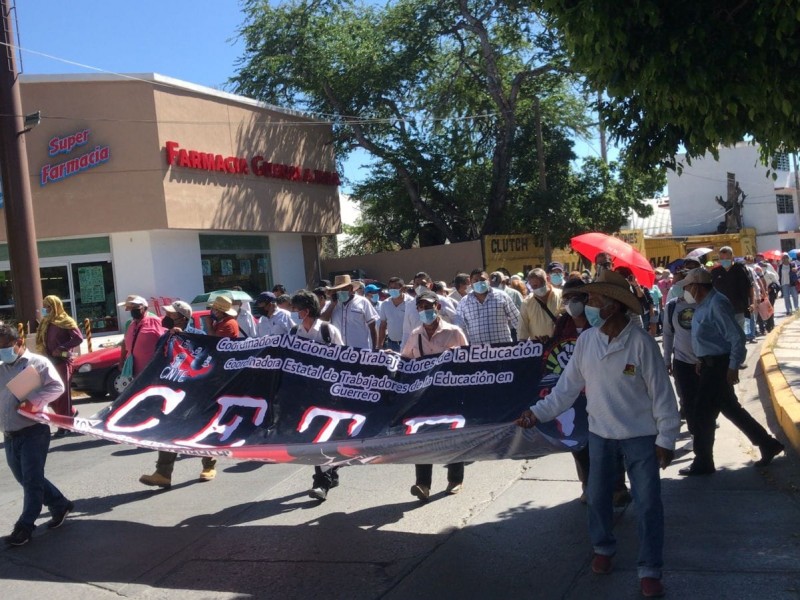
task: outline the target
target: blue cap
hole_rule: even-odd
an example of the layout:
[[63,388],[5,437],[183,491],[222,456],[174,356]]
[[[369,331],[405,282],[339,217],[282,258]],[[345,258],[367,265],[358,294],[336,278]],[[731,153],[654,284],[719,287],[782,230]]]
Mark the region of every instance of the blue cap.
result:
[[276,302],[276,295],[271,292],[263,292],[258,295],[255,301],[256,305],[263,303],[269,303]]
[[378,286],[374,284],[370,284],[365,287],[365,292],[368,293],[375,293],[380,292],[381,288]]

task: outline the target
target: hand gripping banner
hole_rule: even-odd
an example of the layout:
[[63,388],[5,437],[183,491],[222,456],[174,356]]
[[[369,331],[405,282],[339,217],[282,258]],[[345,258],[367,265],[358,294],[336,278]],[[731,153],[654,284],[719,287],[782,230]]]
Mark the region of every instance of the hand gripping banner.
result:
[[584,396],[557,419],[524,431],[512,422],[524,411],[555,384],[575,345],[571,339],[547,347],[531,340],[514,344],[466,346],[412,361],[386,352],[323,344],[289,335],[236,340],[181,333],[163,337],[152,361],[114,403],[89,418],[70,418],[47,413],[24,413],[31,418],[103,439],[182,454],[274,462],[338,465],[377,463],[440,463],[531,457],[559,451],[578,450],[586,444],[588,428]]

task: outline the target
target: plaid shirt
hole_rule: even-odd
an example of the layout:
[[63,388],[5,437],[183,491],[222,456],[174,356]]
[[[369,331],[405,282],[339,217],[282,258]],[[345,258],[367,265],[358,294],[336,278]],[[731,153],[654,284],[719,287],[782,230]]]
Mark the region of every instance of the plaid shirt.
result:
[[482,304],[472,291],[458,303],[458,315],[465,324],[467,336],[470,344],[512,342],[511,330],[518,327],[520,316],[519,310],[515,307],[510,297],[501,290],[490,289]]

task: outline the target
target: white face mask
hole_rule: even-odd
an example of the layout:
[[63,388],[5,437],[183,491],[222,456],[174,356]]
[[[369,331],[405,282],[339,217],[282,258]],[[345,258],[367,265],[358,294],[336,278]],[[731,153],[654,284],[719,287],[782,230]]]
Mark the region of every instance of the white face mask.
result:
[[537,296],[542,297],[548,294],[548,289],[546,285],[541,287],[533,289],[533,293]]
[[582,315],[584,312],[584,303],[579,300],[572,300],[567,303],[565,308],[568,314],[572,317],[576,317]]
[[684,289],[683,296],[684,300],[688,303],[691,304],[695,304],[696,300],[689,290]]
[[415,288],[416,295],[418,296],[422,294],[424,292],[428,290],[428,286],[420,285]]

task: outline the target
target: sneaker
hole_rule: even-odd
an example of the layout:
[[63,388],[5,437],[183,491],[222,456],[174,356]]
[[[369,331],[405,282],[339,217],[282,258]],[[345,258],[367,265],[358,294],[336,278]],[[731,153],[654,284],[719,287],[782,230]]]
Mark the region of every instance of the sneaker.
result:
[[151,486],[155,486],[165,488],[171,487],[171,478],[167,477],[157,472],[150,475],[143,475],[139,478],[139,482],[146,485]]
[[429,501],[430,493],[430,488],[426,486],[418,484],[416,484],[411,487],[410,492],[413,496],[417,497],[420,501],[425,502]]
[[316,499],[320,501],[325,501],[327,497],[328,490],[322,487],[315,487],[309,491],[309,497]]
[[216,472],[215,468],[211,467],[209,468],[203,468],[199,477],[200,481],[209,481],[213,480],[216,476]]
[[31,532],[21,526],[17,525],[9,536],[5,538],[7,545],[12,546],[20,546],[26,544],[31,538]]
[[461,492],[463,488],[463,483],[459,482],[460,483],[448,482],[446,489],[447,494],[453,495],[457,494]]
[[761,459],[755,462],[755,467],[761,467],[766,466],[779,454],[785,450],[784,445],[777,440],[777,439],[772,438],[769,443],[759,447],[761,454]]
[[591,569],[594,574],[609,574],[612,570],[613,567],[612,562],[612,557],[608,555],[605,555],[594,553],[591,563]]
[[643,577],[640,581],[641,592],[644,597],[650,598],[661,597],[665,595],[665,589],[661,580],[656,578],[648,577]]
[[52,519],[45,524],[48,529],[55,529],[61,526],[64,522],[69,513],[71,513],[74,509],[74,503],[69,500],[63,511],[52,513]]

